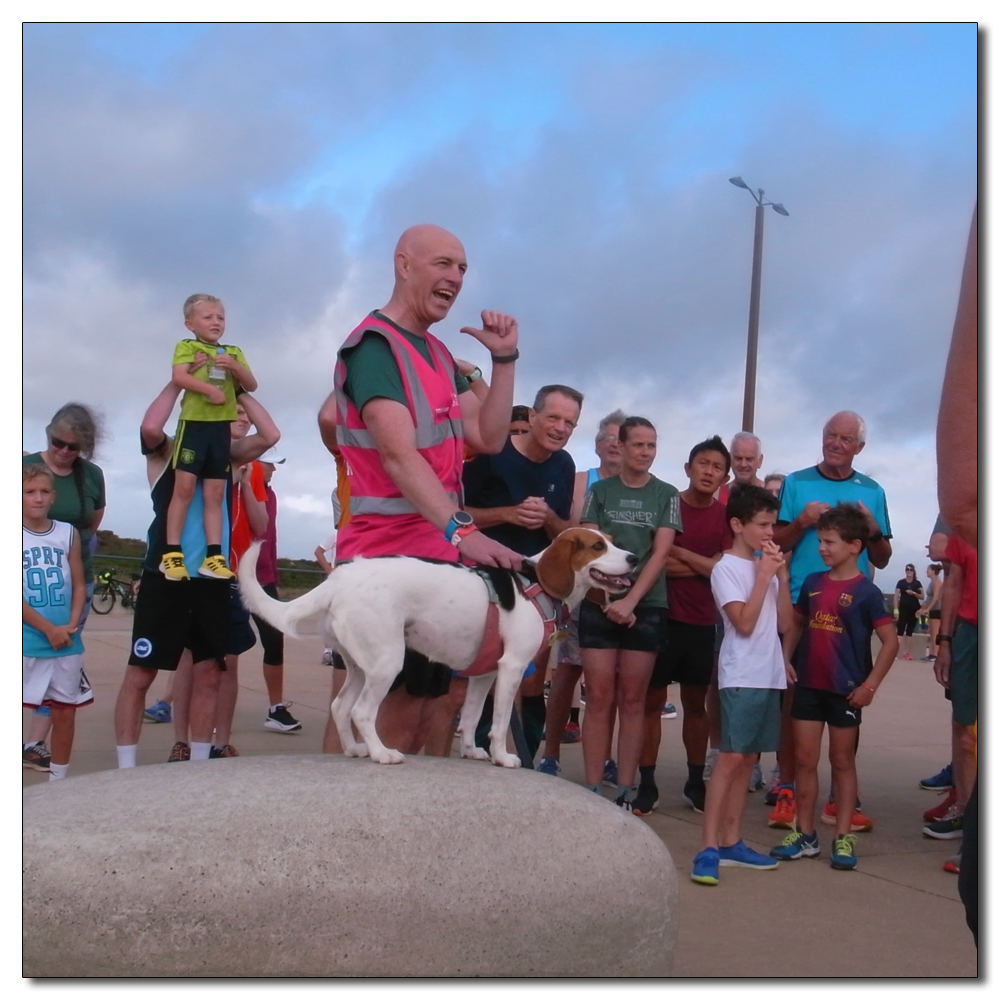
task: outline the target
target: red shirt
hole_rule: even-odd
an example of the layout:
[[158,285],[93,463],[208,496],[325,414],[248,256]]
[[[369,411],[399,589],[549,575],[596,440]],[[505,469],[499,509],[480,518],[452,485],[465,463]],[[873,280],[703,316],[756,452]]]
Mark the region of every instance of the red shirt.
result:
[[[242,487],[238,482],[233,490],[232,525],[230,539],[230,568],[235,572],[238,568],[239,562],[249,547],[254,537],[249,522],[241,493]],[[250,484],[253,494],[258,501],[264,502],[267,496],[260,463],[254,460],[251,464]]]
[[[733,536],[726,517],[726,505],[715,500],[707,507],[695,507],[680,497],[680,504],[682,531],[675,536],[674,544],[699,555],[711,558],[730,548],[733,543]],[[690,577],[667,578],[668,594],[668,619],[699,625],[714,625],[718,619],[709,577],[699,575]]]
[[972,624],[978,624],[978,551],[957,535],[950,535],[945,552],[945,559],[961,568],[963,575],[962,591],[957,611],[958,617]]

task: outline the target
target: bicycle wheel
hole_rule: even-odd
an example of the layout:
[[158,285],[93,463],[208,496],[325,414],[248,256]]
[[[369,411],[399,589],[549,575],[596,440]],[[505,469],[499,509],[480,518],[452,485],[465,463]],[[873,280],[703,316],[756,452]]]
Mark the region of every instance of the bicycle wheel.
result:
[[130,589],[124,588],[120,591],[119,596],[123,609],[131,609],[134,605],[134,598]]
[[116,595],[114,589],[109,585],[103,585],[96,589],[92,601],[92,608],[95,613],[101,615],[109,613],[114,606]]

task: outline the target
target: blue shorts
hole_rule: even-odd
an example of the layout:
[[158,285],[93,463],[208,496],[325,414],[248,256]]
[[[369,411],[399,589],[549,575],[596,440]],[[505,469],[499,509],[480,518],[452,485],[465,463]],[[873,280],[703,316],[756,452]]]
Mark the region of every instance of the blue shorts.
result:
[[747,754],[777,751],[779,747],[781,722],[780,693],[779,689],[739,688],[719,688],[720,710],[720,752]]

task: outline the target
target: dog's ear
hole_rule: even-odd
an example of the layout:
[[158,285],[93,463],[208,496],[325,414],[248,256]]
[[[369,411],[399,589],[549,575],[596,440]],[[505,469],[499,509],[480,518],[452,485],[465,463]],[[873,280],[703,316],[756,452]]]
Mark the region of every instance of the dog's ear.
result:
[[572,566],[572,556],[577,547],[577,541],[570,535],[565,533],[561,535],[546,548],[536,562],[536,574],[541,587],[547,594],[560,600],[567,599],[574,589],[575,576]]

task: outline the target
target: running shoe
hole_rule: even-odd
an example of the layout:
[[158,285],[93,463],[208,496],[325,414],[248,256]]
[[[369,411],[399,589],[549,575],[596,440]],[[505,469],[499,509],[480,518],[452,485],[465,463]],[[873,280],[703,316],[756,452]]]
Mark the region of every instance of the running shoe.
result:
[[542,757],[536,769],[541,773],[553,776],[559,776],[561,770],[559,760],[549,757]]
[[692,881],[707,885],[717,885],[719,881],[720,853],[717,848],[705,848],[695,856],[691,877]]
[[924,835],[936,839],[958,839],[962,838],[964,816],[957,806],[953,806],[951,810],[942,819],[924,826],[922,831]]
[[199,575],[204,577],[225,580],[229,580],[234,579],[235,575],[226,563],[225,557],[221,555],[214,555],[205,558],[198,571]]
[[190,748],[188,744],[178,740],[173,746],[168,757],[167,762],[181,762],[190,760]]
[[934,655],[929,654],[921,657],[921,662],[934,662],[936,658]]
[[659,805],[658,794],[658,789],[654,782],[649,784],[640,784],[636,794],[632,802],[632,811],[634,815],[646,817]]
[[716,761],[719,752],[717,748],[709,748],[707,752],[703,773],[703,778],[706,782],[710,777]]
[[614,802],[615,806],[628,812],[633,812],[633,801],[627,798],[627,793],[622,793]]
[[927,810],[923,814],[923,820],[930,822],[934,822],[943,819],[949,812],[955,804],[957,800],[957,792],[953,786],[946,793],[941,791],[942,800],[938,805]]
[[741,839],[729,847],[719,846],[719,867],[741,867],[759,870],[771,870],[778,867],[778,861],[751,848]]
[[696,782],[688,779],[683,790],[683,797],[696,813],[704,813],[706,788],[704,782]]
[[793,829],[795,818],[795,800],[793,787],[788,785],[780,785],[776,804],[768,817],[768,826],[774,828]]
[[773,807],[777,802],[778,791],[781,785],[780,776],[780,767],[776,765],[772,770],[769,780],[770,784],[764,798],[764,804]]
[[578,723],[570,721],[566,726],[560,738],[560,743],[569,744],[580,742],[582,738],[582,734],[580,726]]
[[264,728],[271,730],[283,732],[291,732],[299,730],[303,727],[300,722],[290,715],[288,709],[292,702],[284,702],[270,708],[265,719]]
[[771,857],[780,860],[793,860],[803,857],[816,857],[821,853],[817,833],[807,834],[794,830],[785,837],[783,841],[769,852]]
[[605,760],[602,782],[606,786],[616,788],[618,784],[618,771],[616,762],[612,759]]
[[229,743],[220,747],[212,745],[209,755],[209,759],[218,759],[232,757],[236,757],[240,755],[237,749]]
[[903,658],[907,660],[912,660],[912,658],[911,654],[907,652],[903,654]]
[[857,863],[855,851],[857,836],[849,833],[835,838],[832,846],[830,864],[832,868],[840,870],[855,870]]
[[51,759],[50,755],[46,749],[44,742],[37,742],[27,747],[23,747],[22,756],[22,763],[23,767],[46,773],[50,772]]
[[333,649],[324,649],[321,660],[321,664],[327,666],[333,666]]
[[748,791],[752,793],[764,788],[764,781],[759,763],[754,765],[749,781]]
[[166,702],[161,700],[144,710],[144,720],[155,723],[168,723],[172,721],[171,706]]
[[675,704],[670,703],[666,703],[661,711],[661,718],[670,719],[676,718],[678,714]]
[[163,554],[159,566],[159,570],[168,580],[177,581],[190,579],[189,575],[185,566],[183,554],[179,551],[171,551]]
[[[856,807],[852,814],[850,831],[853,833],[872,831],[874,824],[873,820],[861,813]],[[833,802],[827,802],[824,806],[820,818],[823,823],[827,825],[836,825],[836,804]]]
[[946,859],[942,866],[944,871],[954,874],[960,874],[960,865],[961,857],[959,853]]
[[953,787],[953,776],[951,762],[936,774],[919,782],[921,788],[928,790],[942,791]]

